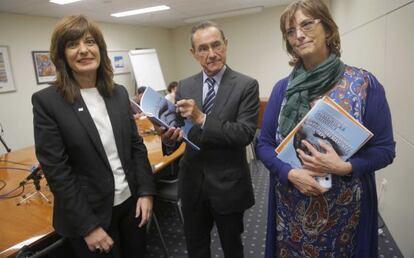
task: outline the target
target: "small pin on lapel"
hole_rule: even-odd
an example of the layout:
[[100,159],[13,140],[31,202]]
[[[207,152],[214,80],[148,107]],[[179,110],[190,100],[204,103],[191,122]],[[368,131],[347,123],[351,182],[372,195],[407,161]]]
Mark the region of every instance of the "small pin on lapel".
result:
[[77,109],[79,110],[77,111],[82,112],[84,110],[83,107],[81,107]]

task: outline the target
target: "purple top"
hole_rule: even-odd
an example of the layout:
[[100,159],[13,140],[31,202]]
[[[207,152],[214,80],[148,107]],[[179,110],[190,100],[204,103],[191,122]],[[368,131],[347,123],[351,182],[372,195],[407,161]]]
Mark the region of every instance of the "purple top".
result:
[[[363,115],[362,122],[374,135],[354,156],[349,159],[353,167],[352,176],[357,177],[361,180],[363,191],[361,203],[361,210],[360,225],[365,225],[362,227],[358,227],[356,257],[377,257],[378,252],[377,209],[377,198],[374,172],[386,166],[392,162],[395,156],[395,143],[392,130],[391,116],[383,87],[372,74],[367,73],[369,82],[367,93],[365,112]],[[271,258],[275,257],[276,227],[276,203],[274,186],[277,177],[282,185],[286,185],[290,184],[287,178],[288,172],[292,169],[290,165],[281,161],[276,157],[275,150],[277,146],[275,136],[278,125],[278,119],[281,106],[288,83],[288,78],[284,78],[275,85],[271,94],[263,119],[262,129],[258,141],[256,149],[257,155],[270,172],[269,203],[266,248],[265,258]]]

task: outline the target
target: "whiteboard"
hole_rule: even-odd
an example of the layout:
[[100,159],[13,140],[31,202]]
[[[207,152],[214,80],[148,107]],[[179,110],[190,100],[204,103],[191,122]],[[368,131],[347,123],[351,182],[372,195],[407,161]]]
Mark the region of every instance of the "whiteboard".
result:
[[133,71],[133,75],[135,79],[137,87],[144,86],[148,86],[152,88],[157,91],[166,89],[166,85],[161,69],[156,50],[154,49],[142,49],[138,50],[133,50],[129,51],[129,56],[131,64]]

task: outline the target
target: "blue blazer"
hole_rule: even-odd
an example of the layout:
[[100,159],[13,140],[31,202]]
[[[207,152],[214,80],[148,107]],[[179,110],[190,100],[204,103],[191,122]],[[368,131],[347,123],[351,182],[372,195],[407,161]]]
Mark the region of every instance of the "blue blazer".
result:
[[[367,92],[366,108],[363,117],[363,123],[374,135],[358,152],[349,159],[353,168],[352,176],[357,177],[361,180],[363,191],[361,206],[361,215],[359,223],[357,238],[358,238],[356,253],[356,258],[369,258],[378,257],[378,225],[377,196],[375,182],[375,171],[380,169],[386,166],[392,162],[395,156],[395,143],[393,135],[390,112],[383,87],[372,74],[368,73],[369,85]],[[275,189],[274,187],[277,177],[282,184],[288,184],[287,174],[291,168],[289,164],[283,162],[276,157],[275,153],[276,143],[275,138],[281,106],[288,83],[288,78],[284,78],[275,85],[271,94],[263,119],[263,123],[256,150],[258,156],[269,170],[270,173],[269,202],[266,247],[265,258],[275,257],[277,251],[275,247],[277,234],[276,229],[276,206]]]

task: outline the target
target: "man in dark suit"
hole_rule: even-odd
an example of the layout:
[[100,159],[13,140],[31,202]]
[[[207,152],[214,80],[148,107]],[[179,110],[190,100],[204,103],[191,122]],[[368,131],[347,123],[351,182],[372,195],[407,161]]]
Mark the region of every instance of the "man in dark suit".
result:
[[[191,37],[192,45],[191,52],[193,56],[202,66],[203,71],[180,82],[176,93],[177,109],[183,117],[191,119],[194,124],[188,135],[189,139],[201,148],[199,152],[188,146],[180,163],[179,180],[179,193],[182,200],[184,219],[184,227],[188,251],[190,258],[210,257],[210,233],[214,222],[217,227],[225,257],[243,257],[243,247],[241,239],[241,235],[244,230],[243,223],[243,212],[254,204],[254,199],[250,174],[246,158],[245,148],[252,140],[255,134],[259,103],[258,84],[256,80],[232,70],[226,64],[226,52],[228,42],[222,30],[215,24],[211,22],[203,22],[193,27]],[[170,147],[182,140],[183,133],[180,129],[170,128],[162,134],[163,142]]]

